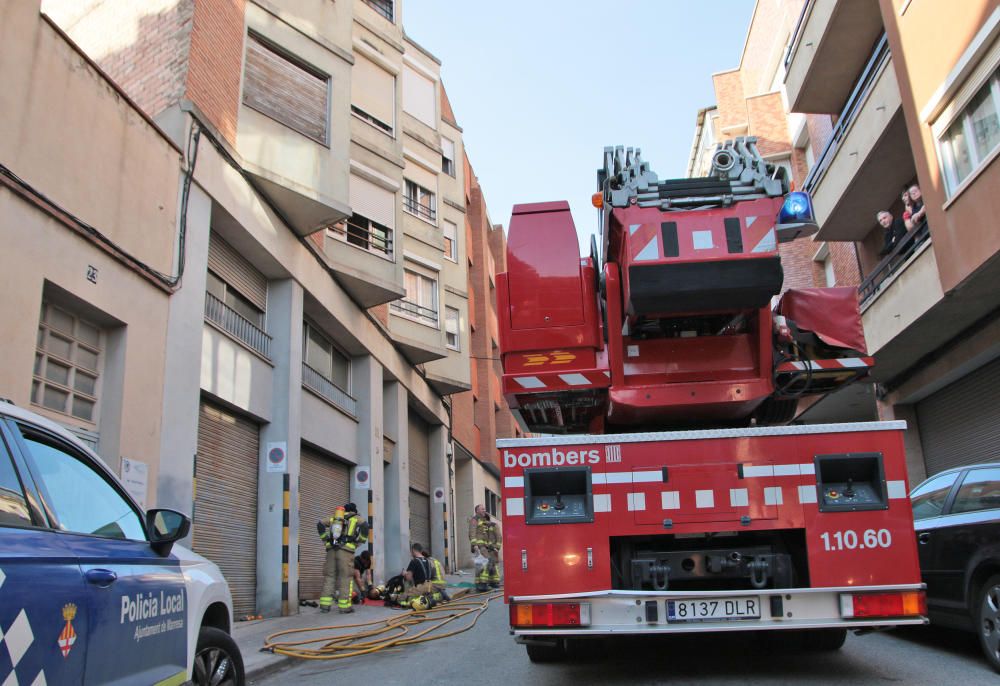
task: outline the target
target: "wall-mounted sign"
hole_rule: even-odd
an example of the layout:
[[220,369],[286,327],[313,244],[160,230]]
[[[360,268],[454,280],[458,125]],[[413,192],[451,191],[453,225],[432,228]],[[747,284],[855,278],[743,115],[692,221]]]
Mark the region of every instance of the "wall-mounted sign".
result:
[[286,442],[275,442],[267,444],[266,461],[266,471],[269,473],[285,473],[287,470],[287,461]]
[[121,477],[122,483],[127,491],[136,501],[142,508],[146,508],[146,498],[148,482],[148,465],[143,462],[123,457],[121,459]]
[[357,490],[366,490],[370,489],[371,475],[368,467],[356,467],[354,474],[354,485]]

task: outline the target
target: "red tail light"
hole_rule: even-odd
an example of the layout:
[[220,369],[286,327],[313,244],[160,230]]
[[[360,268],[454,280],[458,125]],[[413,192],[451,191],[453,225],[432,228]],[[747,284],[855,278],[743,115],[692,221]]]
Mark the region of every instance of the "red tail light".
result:
[[586,603],[542,603],[524,604],[510,603],[510,622],[512,627],[560,627],[587,626],[590,622],[590,605]]
[[846,594],[840,596],[842,618],[870,618],[919,616],[927,614],[926,597],[924,591],[907,591],[905,592],[880,593]]

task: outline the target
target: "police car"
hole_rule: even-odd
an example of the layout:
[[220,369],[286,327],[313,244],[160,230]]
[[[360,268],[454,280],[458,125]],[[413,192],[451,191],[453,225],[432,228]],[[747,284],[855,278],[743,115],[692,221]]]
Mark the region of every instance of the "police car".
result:
[[239,650],[229,633],[232,620],[231,596],[226,582],[215,564],[173,543],[188,534],[191,520],[176,511],[159,509],[142,512],[101,459],[56,423],[0,400],[0,684],[40,685],[47,684],[244,684],[244,669]]

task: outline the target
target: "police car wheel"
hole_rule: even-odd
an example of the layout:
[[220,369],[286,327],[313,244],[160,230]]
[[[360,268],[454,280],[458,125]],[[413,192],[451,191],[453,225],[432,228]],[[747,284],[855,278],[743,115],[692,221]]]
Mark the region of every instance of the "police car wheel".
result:
[[196,686],[244,686],[245,678],[243,661],[237,645],[230,635],[219,629],[212,627],[202,627],[199,634],[193,670],[192,681]]

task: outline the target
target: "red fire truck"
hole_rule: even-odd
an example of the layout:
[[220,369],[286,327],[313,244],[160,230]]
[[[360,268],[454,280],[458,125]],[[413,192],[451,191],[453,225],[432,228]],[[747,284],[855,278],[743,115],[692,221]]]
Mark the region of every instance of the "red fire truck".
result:
[[567,202],[515,206],[509,229],[507,271],[496,278],[504,395],[524,428],[539,437],[497,441],[503,464],[504,582],[512,632],[533,660],[557,659],[575,639],[604,635],[770,630],[796,630],[811,647],[837,649],[849,630],[924,623],[926,611],[915,546],[900,421],[789,426],[802,400],[826,394],[867,375],[873,360],[867,356],[854,288],[788,290],[780,298],[783,277],[777,244],[817,230],[807,194],[792,192],[782,169],[763,161],[751,137],[720,143],[706,178],[659,180],[636,150],[606,149],[593,204],[600,209],[601,252],[593,239],[589,256],[581,258]]

